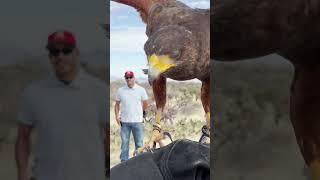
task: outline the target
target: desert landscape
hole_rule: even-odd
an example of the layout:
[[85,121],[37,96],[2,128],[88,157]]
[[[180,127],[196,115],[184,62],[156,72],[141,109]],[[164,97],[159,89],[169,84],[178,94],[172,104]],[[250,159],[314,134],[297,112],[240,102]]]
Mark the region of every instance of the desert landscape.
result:
[[212,168],[214,169],[213,175],[213,179],[222,180],[271,180],[282,180],[286,179],[295,180],[303,180],[308,179],[309,172],[305,167],[304,162],[297,145],[289,117],[289,93],[291,81],[293,73],[293,67],[285,59],[275,56],[270,56],[265,58],[228,63],[214,62],[213,67],[212,79],[214,86],[212,92],[213,96],[214,134],[214,142],[211,151]]
[[[212,178],[219,180],[251,180],[255,179],[265,180],[269,179],[278,180],[288,179],[297,180],[308,180],[308,172],[305,167],[304,162],[297,146],[289,118],[289,88],[293,73],[291,65],[283,60],[282,64],[267,63],[255,60],[232,63],[222,63],[214,62],[213,67],[212,80],[213,85],[212,94],[212,116],[214,121],[213,128],[213,143],[211,149]],[[27,64],[0,66],[0,179],[12,180],[16,179],[16,174],[14,158],[14,142],[16,134],[16,124],[15,120],[16,102],[22,89],[32,80],[44,78],[50,70],[37,64]],[[200,83],[192,82],[168,82],[167,103],[162,127],[172,133],[174,139],[185,138],[198,140],[201,128],[205,120],[200,99]],[[116,80],[111,82],[110,91],[110,163],[112,167],[119,162],[119,150],[120,146],[119,129],[115,123],[113,110],[115,91],[124,84],[124,80]],[[137,82],[147,89],[150,100],[150,110],[147,120],[153,121],[154,102],[152,93],[147,81]],[[104,80],[108,77],[104,67],[98,69],[86,65],[87,71]],[[151,122],[145,122],[144,137],[148,137],[151,127]],[[134,146],[130,144],[130,155],[132,155]]]
[[[198,141],[201,135],[201,129],[205,122],[204,109],[203,111],[200,96],[201,83],[197,82],[177,82],[169,81],[167,84],[167,101],[162,120],[163,131],[169,131],[172,136],[173,140],[185,138]],[[125,84],[124,80],[111,81],[110,88],[110,162],[110,166],[112,167],[120,162],[119,156],[121,143],[120,134],[120,127],[116,124],[114,112],[115,97],[117,89]],[[147,117],[144,123],[144,143],[146,143],[152,130],[152,126],[155,114],[155,103],[150,85],[145,81],[136,82],[145,88],[149,97],[149,108]],[[131,135],[129,156],[132,157],[135,147],[134,149],[133,137]]]

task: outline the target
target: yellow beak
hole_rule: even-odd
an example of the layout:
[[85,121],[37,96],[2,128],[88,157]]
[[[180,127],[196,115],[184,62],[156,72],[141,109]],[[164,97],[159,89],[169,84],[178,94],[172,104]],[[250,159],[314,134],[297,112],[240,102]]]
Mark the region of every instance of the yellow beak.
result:
[[164,55],[158,56],[154,54],[152,54],[148,59],[149,65],[151,69],[154,69],[160,73],[164,72],[168,69],[174,66],[175,66],[172,62],[171,58],[167,55]]

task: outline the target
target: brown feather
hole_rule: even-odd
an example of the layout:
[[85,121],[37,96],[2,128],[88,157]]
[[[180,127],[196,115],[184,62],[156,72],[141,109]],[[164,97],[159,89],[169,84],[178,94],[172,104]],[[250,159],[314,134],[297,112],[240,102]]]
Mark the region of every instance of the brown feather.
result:
[[214,47],[214,51],[210,54],[212,59],[218,60],[231,61],[257,57],[273,53],[277,53],[287,59],[293,64],[295,72],[291,88],[290,107],[290,118],[293,126],[297,141],[305,161],[309,166],[312,162],[320,160],[320,123],[319,119],[320,115],[320,90],[319,79],[320,75],[319,46],[320,36],[319,34],[320,26],[318,22],[320,18],[320,4],[318,0],[284,0],[280,1],[276,0],[216,0],[211,12],[211,36],[215,37],[211,41],[211,47]]
[[160,76],[152,82],[152,84],[153,92],[156,103],[157,109],[159,109],[163,110],[166,103],[166,78],[162,76]]
[[172,1],[176,1],[174,0],[112,0],[112,1],[123,4],[130,6],[134,8],[139,12],[141,17],[143,21],[143,22],[147,23],[148,21],[148,15],[149,11],[152,6],[153,5],[157,3],[161,4],[165,4]]

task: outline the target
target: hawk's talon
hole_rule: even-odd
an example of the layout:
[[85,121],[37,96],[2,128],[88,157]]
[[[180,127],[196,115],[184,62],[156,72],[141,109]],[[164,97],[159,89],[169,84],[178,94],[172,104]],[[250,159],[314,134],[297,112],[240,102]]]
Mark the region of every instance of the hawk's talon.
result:
[[199,140],[200,143],[205,144],[210,144],[210,128],[209,130],[208,126],[204,125],[202,128],[202,134]]
[[154,151],[153,152],[154,148],[151,148],[147,146],[146,148],[145,148],[147,152],[149,152],[153,153]]
[[169,137],[169,138],[171,141],[172,143],[173,141],[171,134],[168,132],[164,132],[162,133],[165,138],[165,136]]
[[162,130],[160,125],[156,124],[154,124],[153,127],[153,131],[157,130],[157,132],[158,130],[160,134],[161,133],[161,129]]
[[210,128],[209,130],[208,126],[204,125],[202,128],[202,133],[205,135],[203,136],[210,137]]
[[151,148],[147,146],[142,146],[144,147],[141,147],[135,150],[133,154],[133,156],[137,156],[137,155],[145,152],[149,152],[153,153],[153,149],[155,148]]
[[162,132],[162,133],[157,130],[153,130],[153,133],[149,142],[143,146],[134,151],[133,156],[135,156],[141,153],[145,152],[149,152],[153,153],[156,148],[156,143],[159,143],[159,146],[162,147],[168,144],[162,140],[164,140],[168,137],[172,143],[173,141],[171,135],[169,132]]

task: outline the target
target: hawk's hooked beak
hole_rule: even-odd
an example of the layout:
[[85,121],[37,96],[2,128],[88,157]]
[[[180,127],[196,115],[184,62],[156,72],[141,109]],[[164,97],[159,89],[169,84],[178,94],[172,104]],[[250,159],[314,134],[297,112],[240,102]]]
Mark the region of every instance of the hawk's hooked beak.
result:
[[156,54],[152,54],[152,55],[148,57],[149,70],[148,73],[152,78],[155,78],[159,76],[159,75],[175,65],[173,64],[173,60],[167,55],[163,55],[157,56]]

